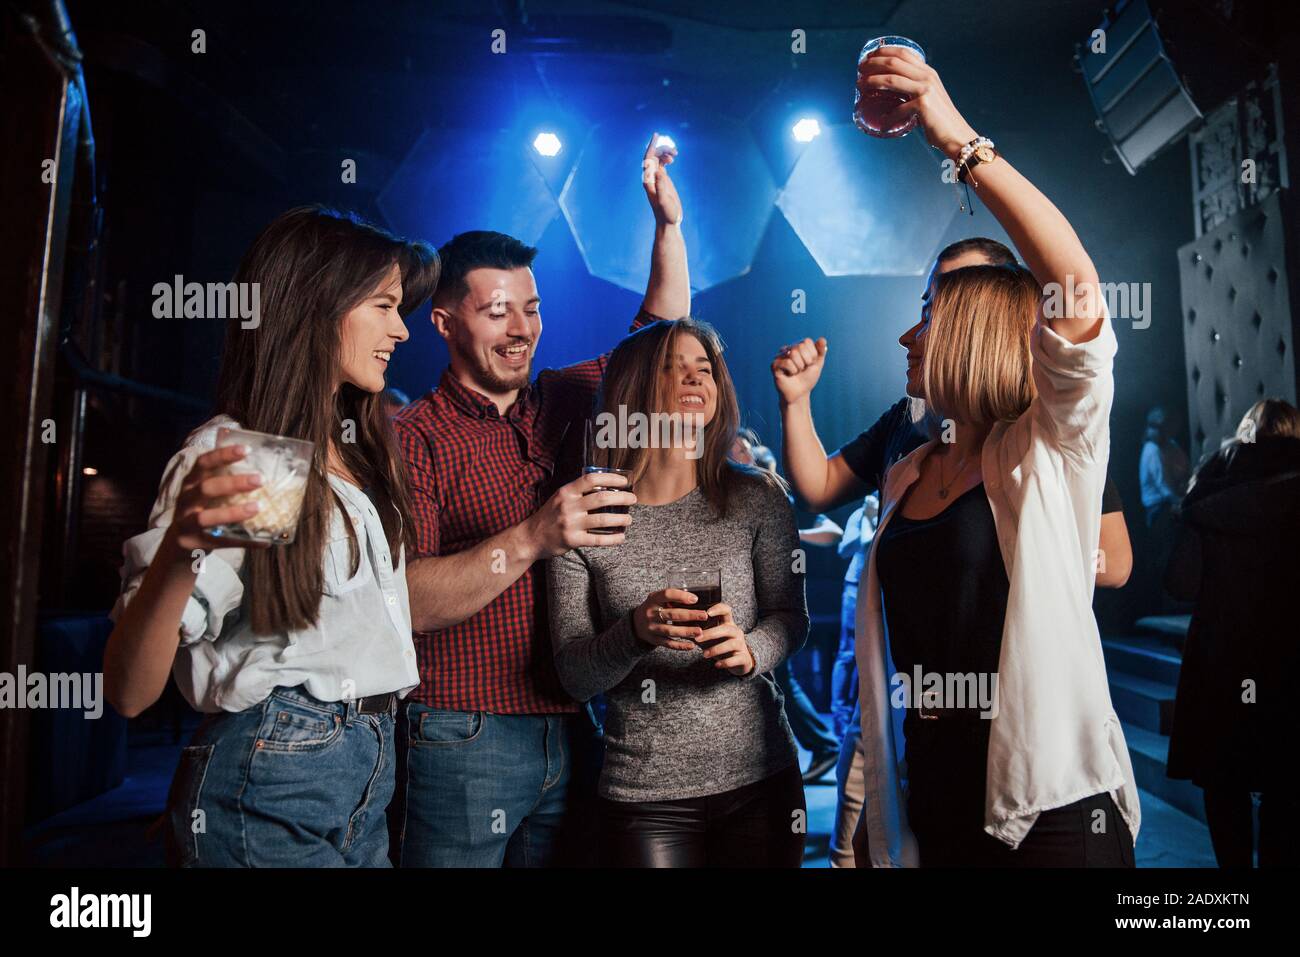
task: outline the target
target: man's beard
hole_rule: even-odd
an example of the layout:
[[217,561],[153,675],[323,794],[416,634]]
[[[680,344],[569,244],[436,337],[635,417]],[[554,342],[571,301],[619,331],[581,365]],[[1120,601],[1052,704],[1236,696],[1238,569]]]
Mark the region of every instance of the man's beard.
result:
[[492,366],[490,360],[485,362],[479,359],[478,354],[462,352],[462,358],[472,371],[474,379],[489,392],[498,393],[518,390],[528,385],[531,379],[532,353],[530,344],[528,362],[525,367],[507,376],[502,376]]

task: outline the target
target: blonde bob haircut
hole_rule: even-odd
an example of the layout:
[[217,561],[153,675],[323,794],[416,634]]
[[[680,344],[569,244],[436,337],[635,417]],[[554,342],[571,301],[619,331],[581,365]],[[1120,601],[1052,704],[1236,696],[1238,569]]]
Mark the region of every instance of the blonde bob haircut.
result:
[[1013,421],[1025,412],[1036,393],[1031,374],[1030,337],[1042,294],[1031,272],[1018,264],[969,266],[936,276],[922,367],[922,379],[926,404],[931,415],[973,425],[991,425],[999,421]]

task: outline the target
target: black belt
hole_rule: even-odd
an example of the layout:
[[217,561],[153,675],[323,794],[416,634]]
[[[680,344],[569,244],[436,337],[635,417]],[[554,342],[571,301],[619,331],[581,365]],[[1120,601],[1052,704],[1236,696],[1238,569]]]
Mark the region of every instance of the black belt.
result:
[[397,693],[392,692],[383,694],[371,695],[357,700],[357,714],[392,714],[396,711]]

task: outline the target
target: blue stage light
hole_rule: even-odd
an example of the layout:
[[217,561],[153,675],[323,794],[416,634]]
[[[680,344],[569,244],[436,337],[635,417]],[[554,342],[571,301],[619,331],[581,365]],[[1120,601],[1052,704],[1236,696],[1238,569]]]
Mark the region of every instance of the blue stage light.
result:
[[[554,160],[540,161],[522,132],[506,135],[493,130],[467,130],[456,132],[455,149],[449,149],[446,130],[426,130],[390,178],[376,201],[388,225],[397,233],[440,244],[456,233],[468,230],[497,230],[534,246],[560,209],[539,166],[554,166]],[[474,163],[466,163],[465,156],[474,156]]]
[[852,123],[828,125],[817,138],[805,146],[776,203],[826,276],[924,276],[959,207],[953,185],[944,183],[940,163],[921,137],[911,136],[890,140],[863,136]]
[[[681,227],[691,256],[691,286],[700,292],[748,272],[771,215],[778,189],[748,127],[733,119],[710,113],[693,116],[685,153],[668,169],[687,211]],[[637,169],[649,132],[635,117],[618,117],[593,129],[579,150],[559,201],[590,274],[632,291],[644,292],[648,278],[655,223]],[[660,150],[674,145],[670,136],[658,136],[652,145]]]
[[795,139],[800,142],[805,143],[809,142],[821,133],[820,123],[815,119],[811,118],[802,118],[793,125],[793,134]]
[[552,157],[558,154],[562,148],[562,144],[558,136],[551,132],[542,132],[533,140],[533,146],[540,155],[548,157]]

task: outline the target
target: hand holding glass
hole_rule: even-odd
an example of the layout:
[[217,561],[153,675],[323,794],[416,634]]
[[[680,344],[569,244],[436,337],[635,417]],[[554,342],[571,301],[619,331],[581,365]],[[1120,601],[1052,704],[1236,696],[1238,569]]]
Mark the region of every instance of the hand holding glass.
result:
[[[669,569],[667,588],[681,590],[696,595],[697,601],[692,605],[669,603],[669,608],[688,608],[705,611],[722,602],[721,573],[720,568],[703,568],[695,566],[674,566]],[[722,617],[712,616],[706,620],[698,622],[699,627],[706,631],[723,623]],[[702,648],[712,647],[721,638],[698,644]]]
[[294,540],[311,465],[314,442],[252,431],[222,427],[218,431],[217,446],[244,445],[249,449],[248,455],[225,466],[225,474],[260,473],[263,483],[256,488],[229,496],[223,503],[230,506],[257,502],[258,511],[242,521],[214,527],[210,534],[215,538],[225,538],[240,542],[290,544]]
[[[620,491],[630,493],[634,493],[631,470],[615,467],[609,464],[612,458],[611,450],[599,447],[596,437],[598,433],[592,420],[588,419],[585,424],[584,447],[584,474],[614,474],[624,476],[627,484],[595,485],[588,494],[604,491]],[[599,507],[590,509],[588,514],[629,514],[629,505],[622,504]],[[627,527],[620,525],[589,528],[593,534],[616,534],[625,531]]]
[[[887,118],[910,98],[906,95],[895,91],[870,89],[865,92],[860,88],[856,88],[853,118],[858,128],[869,135],[881,138],[894,138],[904,136],[917,125],[918,117],[914,112],[901,121],[888,122]],[[919,44],[905,37],[885,36],[870,40],[862,49],[858,61],[859,65],[869,56],[884,47],[901,47],[913,51],[925,62],[925,53]]]

